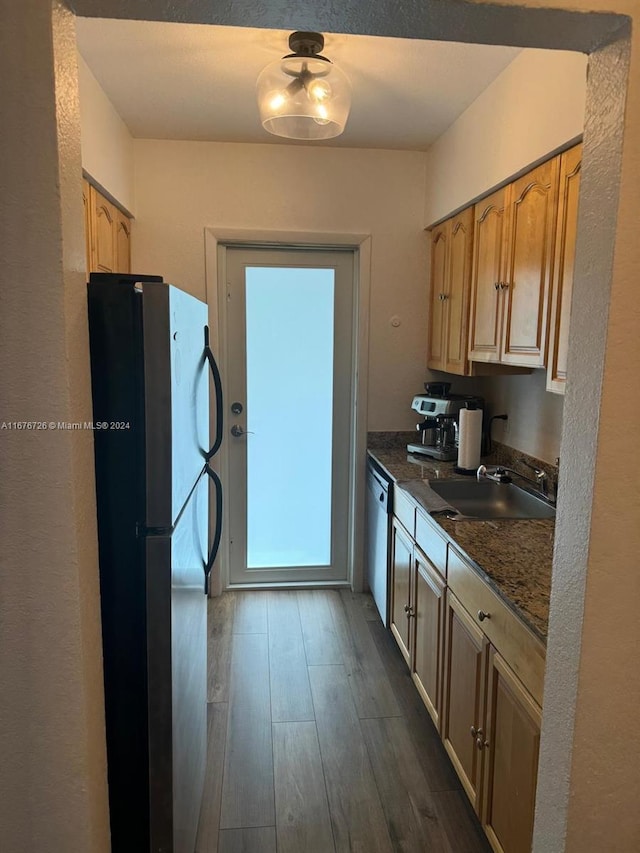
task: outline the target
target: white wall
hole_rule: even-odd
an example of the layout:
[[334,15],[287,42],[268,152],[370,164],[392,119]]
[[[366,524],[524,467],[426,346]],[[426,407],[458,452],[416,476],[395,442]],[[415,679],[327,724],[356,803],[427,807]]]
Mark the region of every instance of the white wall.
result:
[[[424,153],[298,146],[134,140],[137,214],[132,264],[137,272],[159,273],[201,298],[205,295],[204,228],[372,234],[370,322],[369,429],[380,430],[412,428],[415,423],[409,408],[412,395],[420,390],[424,372],[427,304],[427,240],[422,228],[424,197]],[[393,314],[401,317],[401,327],[393,328],[389,322]]]
[[493,438],[539,459],[553,463],[560,454],[560,444],[564,398],[558,394],[546,392],[546,371],[536,369],[529,375],[504,376],[482,379],[478,391],[484,395],[490,415],[506,413],[509,421],[494,421]]
[[[94,475],[93,438],[91,431],[3,429],[1,433],[0,520],[0,756],[0,847],[12,853],[58,851],[68,853],[106,853],[110,851]],[[0,334],[2,421],[83,422],[92,419],[82,221],[80,132],[73,16],[62,3],[0,4],[0,78],[12,84],[0,86],[0,113],[4,116],[1,159],[0,239],[2,260]]]
[[425,224],[430,225],[463,206],[564,144],[583,133],[586,84],[586,55],[571,52],[534,50],[529,49],[521,52],[493,82],[428,150],[425,213]]
[[129,131],[80,54],[78,54],[78,77],[79,83],[82,160],[82,167],[130,213],[135,213],[133,169],[133,140]]
[[[425,208],[425,222],[430,224],[443,218],[580,135],[583,131],[586,84],[586,57],[576,52],[528,50],[522,52],[428,150]],[[468,385],[463,389],[459,381],[455,383],[456,390],[474,390],[484,395],[490,414],[509,413],[509,421],[495,423],[495,437],[510,446],[552,463],[559,456],[563,403],[562,396],[546,392],[544,372],[538,370],[529,375],[496,377]]]

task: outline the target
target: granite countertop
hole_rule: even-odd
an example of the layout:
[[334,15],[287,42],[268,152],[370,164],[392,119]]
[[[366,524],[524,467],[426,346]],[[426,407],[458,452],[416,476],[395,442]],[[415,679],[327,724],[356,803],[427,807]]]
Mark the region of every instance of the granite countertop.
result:
[[[431,518],[489,584],[542,641],[546,642],[548,619],[554,532],[554,519],[470,521],[456,521],[438,514]],[[369,449],[369,453],[394,482],[415,479],[430,479],[460,477],[454,470],[454,464],[414,455],[398,447]]]

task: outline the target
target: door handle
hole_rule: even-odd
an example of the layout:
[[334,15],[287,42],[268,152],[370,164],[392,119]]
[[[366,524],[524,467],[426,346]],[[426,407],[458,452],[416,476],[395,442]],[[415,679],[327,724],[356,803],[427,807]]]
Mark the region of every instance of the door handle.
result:
[[208,596],[210,574],[218,552],[220,544],[222,531],[223,511],[223,490],[222,483],[218,475],[217,475],[206,462],[204,470],[206,474],[214,483],[216,494],[216,519],[215,528],[212,546],[206,563],[204,567],[205,581],[204,593]]
[[205,343],[204,352],[210,368],[214,384],[216,404],[216,434],[214,442],[212,446],[205,457],[207,461],[213,457],[218,451],[221,445],[223,436],[223,393],[221,375],[209,343],[209,329],[207,325],[204,328],[204,339]]
[[245,431],[243,427],[239,424],[235,424],[231,427],[230,431],[232,435],[237,438],[251,434],[255,433],[252,431]]

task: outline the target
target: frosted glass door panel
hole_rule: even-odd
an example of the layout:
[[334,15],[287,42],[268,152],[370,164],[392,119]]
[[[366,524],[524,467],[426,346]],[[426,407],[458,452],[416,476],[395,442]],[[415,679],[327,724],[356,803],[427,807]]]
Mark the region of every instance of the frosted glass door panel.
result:
[[331,269],[260,267],[246,267],[246,389],[247,439],[247,569],[326,566],[331,563],[332,471],[335,271]]

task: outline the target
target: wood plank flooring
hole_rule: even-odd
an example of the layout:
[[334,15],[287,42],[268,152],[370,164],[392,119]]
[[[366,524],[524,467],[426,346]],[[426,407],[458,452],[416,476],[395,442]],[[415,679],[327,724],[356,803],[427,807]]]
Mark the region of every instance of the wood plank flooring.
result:
[[331,590],[231,592],[209,602],[209,697],[207,770],[196,853],[484,853],[491,851],[390,634],[383,628],[370,595]]

